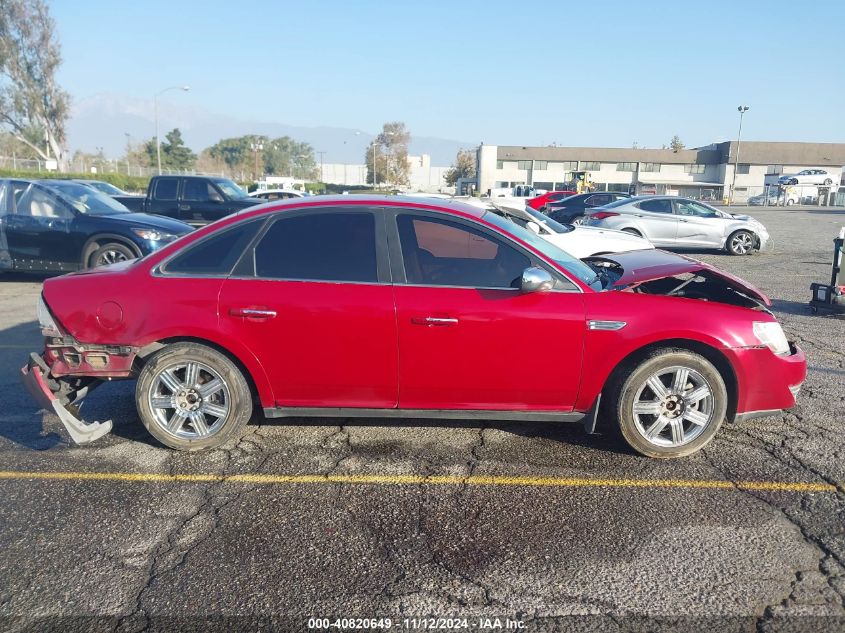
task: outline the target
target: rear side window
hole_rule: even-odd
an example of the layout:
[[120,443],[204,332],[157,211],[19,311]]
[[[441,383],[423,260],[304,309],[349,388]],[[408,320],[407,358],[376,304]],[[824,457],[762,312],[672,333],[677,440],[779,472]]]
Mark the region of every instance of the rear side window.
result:
[[275,221],[255,248],[255,275],[262,278],[370,283],[378,281],[375,227],[374,216],[370,213],[348,212],[315,213],[290,217],[283,217]]
[[257,220],[241,223],[234,227],[223,230],[189,247],[166,264],[163,269],[163,273],[178,275],[225,276],[231,273],[232,269],[263,222],[263,218]]
[[153,197],[157,200],[177,200],[178,178],[161,178],[157,180]]
[[642,210],[650,212],[672,214],[672,205],[671,200],[663,199],[658,199],[656,200],[647,200],[640,202],[637,206]]

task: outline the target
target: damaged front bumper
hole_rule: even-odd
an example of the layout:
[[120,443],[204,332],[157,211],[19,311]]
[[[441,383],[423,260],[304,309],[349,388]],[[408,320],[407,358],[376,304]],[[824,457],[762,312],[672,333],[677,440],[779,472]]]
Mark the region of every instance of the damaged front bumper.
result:
[[78,408],[74,403],[81,401],[88,393],[103,381],[96,379],[92,379],[72,385],[66,382],[62,384],[51,376],[51,371],[42,357],[35,353],[32,353],[27,364],[21,370],[21,379],[27,389],[39,405],[57,415],[76,444],[85,444],[95,441],[110,432],[112,428],[112,421],[86,423],[78,417]]

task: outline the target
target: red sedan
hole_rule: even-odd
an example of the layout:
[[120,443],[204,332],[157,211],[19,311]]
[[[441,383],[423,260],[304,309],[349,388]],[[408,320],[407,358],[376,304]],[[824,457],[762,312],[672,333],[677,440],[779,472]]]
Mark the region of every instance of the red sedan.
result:
[[213,448],[238,435],[258,407],[267,418],[317,416],[583,421],[590,432],[600,420],[618,429],[635,451],[658,458],[692,454],[710,441],[724,420],[739,420],[791,407],[807,370],[803,353],[786,339],[761,292],[741,280],[695,260],[653,249],[578,261],[534,233],[485,210],[463,204],[384,197],[335,196],[278,202],[238,213],[185,236],[143,259],[46,280],[38,312],[47,345],[22,370],[25,383],[41,404],[57,412],[76,442],[92,441],[110,430],[110,423],[84,423],[67,408],[105,380],[136,378],[136,403],[141,422],[163,445],[186,450]]
[[549,203],[559,201],[576,194],[576,191],[551,191],[525,201],[527,205],[536,210],[540,210]]

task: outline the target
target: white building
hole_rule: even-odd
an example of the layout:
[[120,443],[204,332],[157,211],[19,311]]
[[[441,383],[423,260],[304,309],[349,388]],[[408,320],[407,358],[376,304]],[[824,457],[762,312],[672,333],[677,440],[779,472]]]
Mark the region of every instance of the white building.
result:
[[[403,188],[409,191],[436,192],[451,192],[453,188],[448,187],[445,182],[445,175],[449,167],[432,166],[430,155],[424,154],[417,156],[408,156],[409,170],[409,185]],[[363,164],[348,164],[326,163],[322,165],[322,174],[321,181],[326,183],[350,186],[360,186],[367,185],[367,166]]]

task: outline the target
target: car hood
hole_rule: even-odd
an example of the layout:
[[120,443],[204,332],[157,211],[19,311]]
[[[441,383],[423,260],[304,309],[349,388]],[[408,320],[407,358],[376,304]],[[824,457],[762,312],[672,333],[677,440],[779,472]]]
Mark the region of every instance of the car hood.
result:
[[140,228],[152,228],[178,235],[182,235],[191,231],[194,228],[183,222],[162,216],[150,214],[149,213],[120,213],[109,215],[90,216],[98,219],[116,223],[122,225],[129,225]]
[[654,250],[639,250],[585,259],[587,262],[604,260],[618,265],[622,269],[622,273],[612,286],[615,290],[662,278],[671,277],[683,274],[707,271],[711,276],[719,278],[729,286],[767,306],[771,306],[771,301],[763,292],[747,282],[731,274],[699,261],[678,254],[656,249]]

